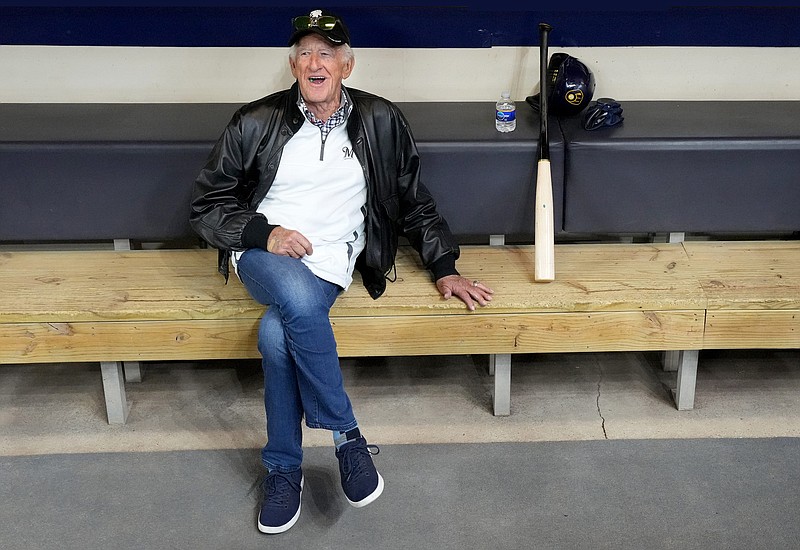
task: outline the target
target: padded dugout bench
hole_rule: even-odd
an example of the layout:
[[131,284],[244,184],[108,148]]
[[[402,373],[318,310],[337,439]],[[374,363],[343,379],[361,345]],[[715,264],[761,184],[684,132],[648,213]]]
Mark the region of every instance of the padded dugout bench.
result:
[[[77,241],[126,239],[155,242],[197,239],[188,224],[191,188],[210,151],[239,104],[0,104],[0,171],[3,187],[3,200],[0,204],[0,241]],[[488,241],[489,235],[507,235],[532,240],[536,149],[538,137],[538,118],[527,105],[521,105],[516,132],[504,135],[494,130],[494,102],[447,103],[399,102],[417,141],[421,159],[421,180],[427,185],[457,238]],[[557,132],[551,139],[555,218],[562,219],[564,145]]]
[[772,233],[800,231],[800,101],[622,101],[624,121],[620,125],[592,131],[583,130],[579,116],[560,120],[566,149],[566,175],[563,228],[565,232],[610,234],[659,232],[674,233]]

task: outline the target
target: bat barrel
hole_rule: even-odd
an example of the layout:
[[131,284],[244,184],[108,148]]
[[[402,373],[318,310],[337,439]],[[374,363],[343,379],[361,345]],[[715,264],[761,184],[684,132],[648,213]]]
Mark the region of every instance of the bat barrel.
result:
[[548,23],[539,23],[540,47],[540,84],[539,103],[540,125],[540,135],[538,151],[537,155],[538,159],[549,159],[549,140],[547,122],[547,114],[548,110],[547,97],[547,84],[548,46],[548,36],[552,28]]

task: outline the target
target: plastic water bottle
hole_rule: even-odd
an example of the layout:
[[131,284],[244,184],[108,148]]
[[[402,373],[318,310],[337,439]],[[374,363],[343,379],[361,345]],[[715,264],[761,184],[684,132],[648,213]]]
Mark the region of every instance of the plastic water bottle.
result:
[[516,126],[516,107],[514,101],[510,99],[510,91],[504,91],[501,93],[501,97],[496,103],[496,129],[500,132],[510,132],[515,130]]

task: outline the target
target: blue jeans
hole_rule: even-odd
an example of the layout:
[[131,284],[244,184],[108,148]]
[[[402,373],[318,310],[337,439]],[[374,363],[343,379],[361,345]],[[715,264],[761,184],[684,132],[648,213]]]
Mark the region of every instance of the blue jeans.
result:
[[297,470],[302,462],[302,419],[304,415],[307,427],[346,431],[357,426],[350,401],[344,389],[335,340],[329,317],[329,310],[343,289],[337,285],[318,278],[298,259],[273,254],[260,249],[250,249],[243,253],[237,264],[238,274],[251,296],[260,303],[269,306],[260,323],[257,345],[262,356],[267,424],[267,443],[262,452],[262,460],[267,469],[288,472]]

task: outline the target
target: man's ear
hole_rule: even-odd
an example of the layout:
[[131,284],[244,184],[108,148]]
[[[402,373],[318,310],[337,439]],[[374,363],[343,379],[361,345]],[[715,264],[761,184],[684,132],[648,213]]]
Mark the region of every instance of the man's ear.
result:
[[348,78],[352,72],[354,68],[355,64],[355,59],[353,56],[347,63],[343,70],[342,78],[343,80]]

